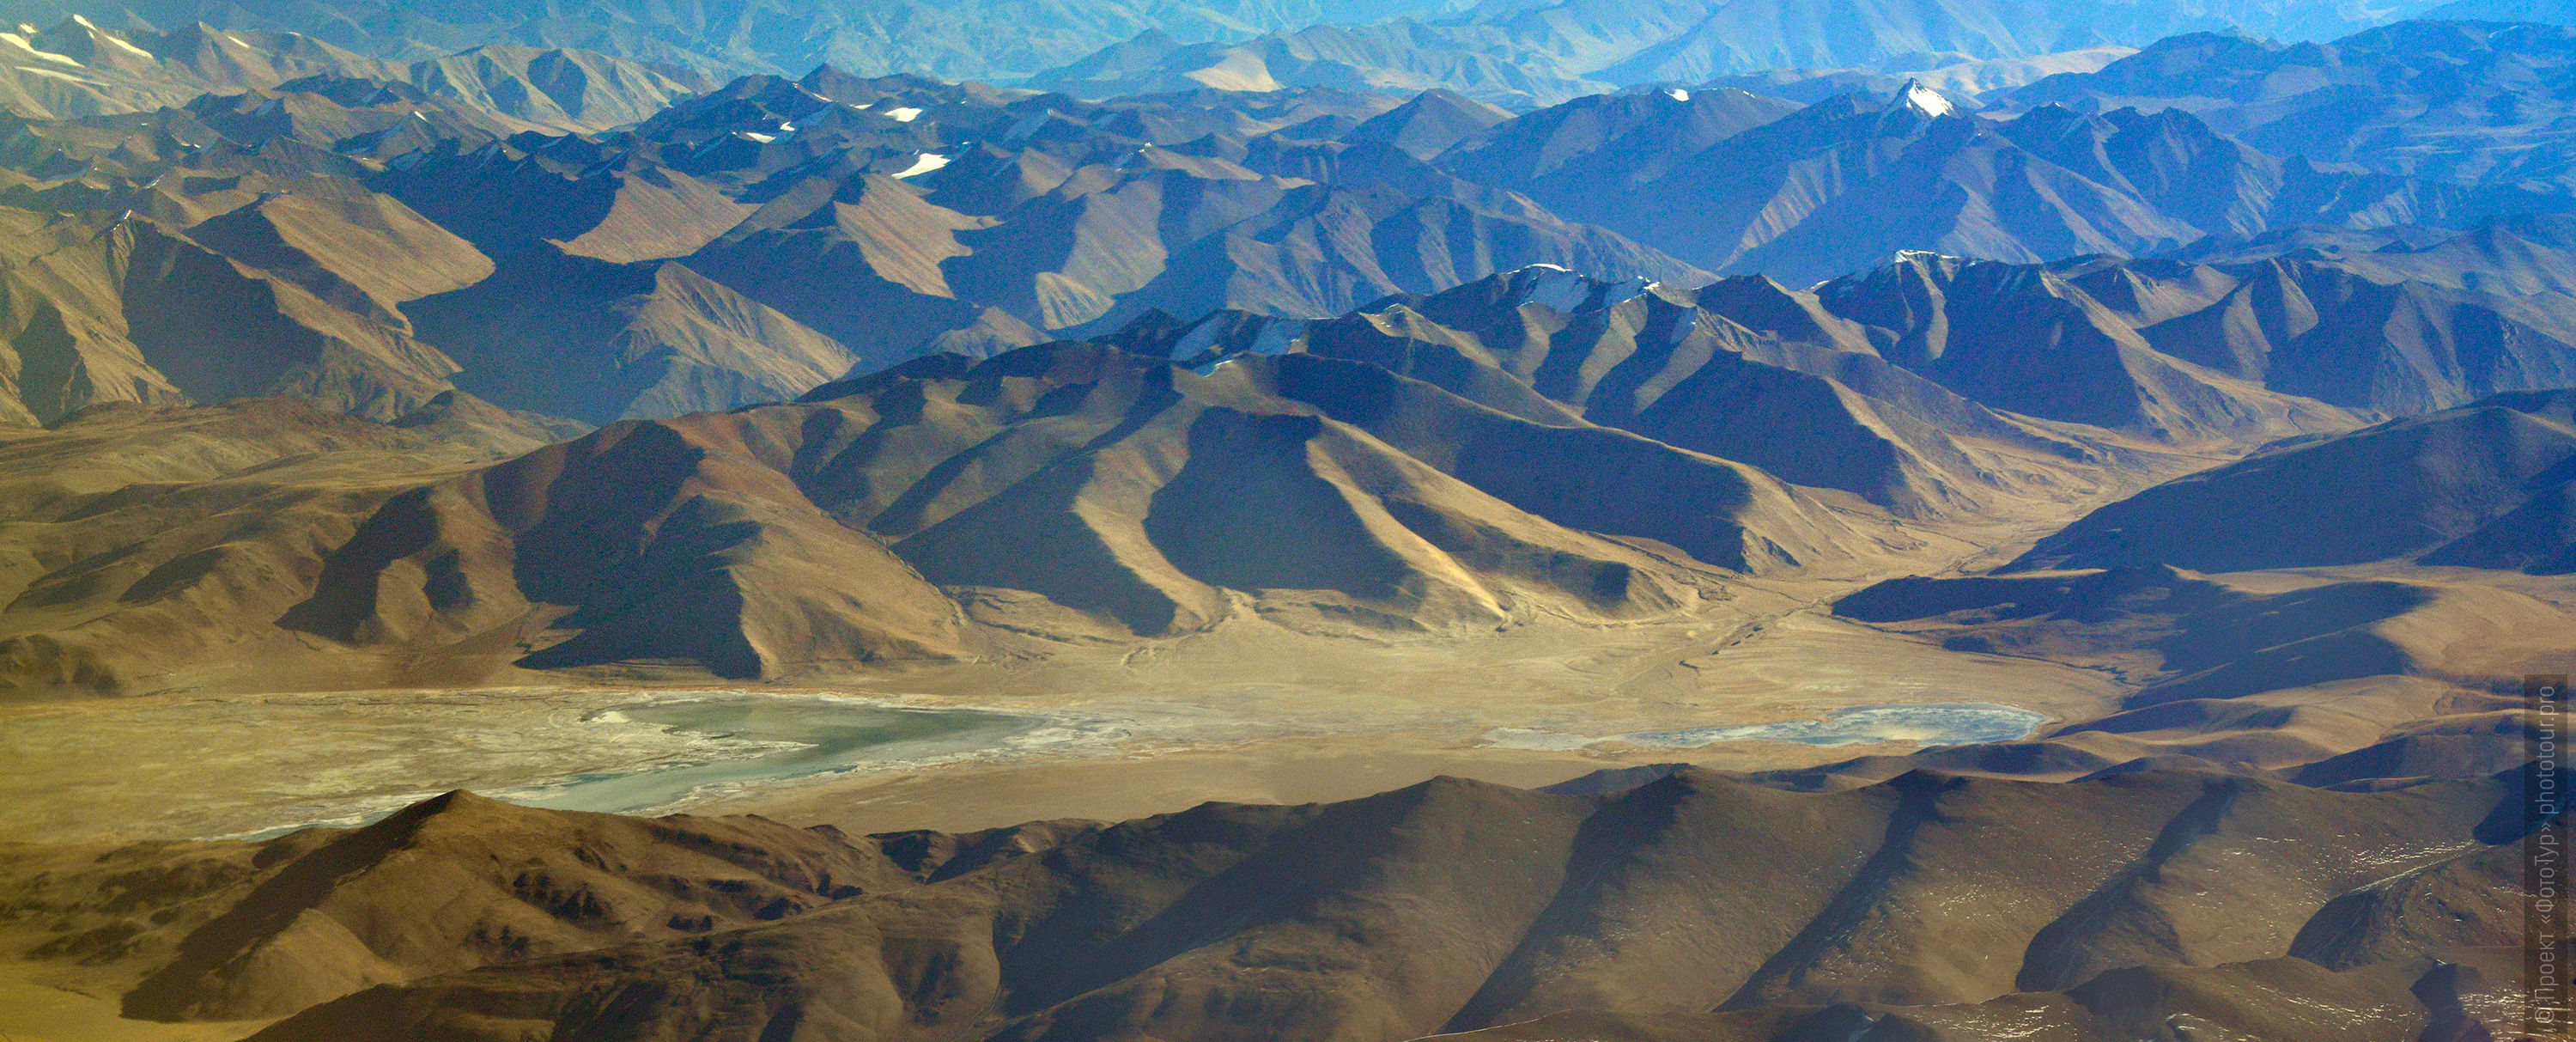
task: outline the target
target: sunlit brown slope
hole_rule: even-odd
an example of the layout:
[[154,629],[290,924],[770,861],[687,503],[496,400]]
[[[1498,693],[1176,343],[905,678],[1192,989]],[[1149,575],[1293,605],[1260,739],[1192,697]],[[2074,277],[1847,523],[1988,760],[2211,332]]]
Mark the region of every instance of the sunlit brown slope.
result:
[[208,409],[95,406],[49,430],[1,429],[0,586],[0,690],[12,695],[118,694],[162,686],[167,671],[213,665],[249,667],[264,657],[299,655],[303,649],[276,629],[273,621],[308,594],[331,546],[346,538],[364,513],[430,476],[523,451],[565,434],[451,394],[388,427],[334,415],[293,400],[253,400]]
[[596,52],[508,45],[485,46],[418,61],[388,61],[360,55],[300,32],[222,31],[202,23],[177,25],[170,31],[111,31],[74,14],[38,32],[0,42],[0,109],[39,119],[107,116],[184,105],[203,96],[296,89],[374,94],[380,99],[432,102],[470,113],[473,121],[500,131],[598,131],[634,123],[706,87],[689,73],[678,78],[636,62]]
[[365,829],[342,835],[267,875],[228,911],[185,936],[168,963],[140,982],[124,1001],[129,1015],[154,1019],[239,1018],[282,1014],[363,988],[446,971],[781,919],[843,897],[912,881],[884,855],[857,849],[833,833],[794,829],[755,818],[662,821],[530,811],[459,792],[419,805]]
[[[1658,283],[1610,283],[1541,265],[1497,275],[1436,294],[1390,297],[1329,321],[1283,322],[1225,311],[1189,324],[1149,315],[1118,335],[1122,342],[1187,361],[1294,350],[1388,368],[1502,410],[1532,415],[1560,412],[1756,466],[1801,486],[1841,490],[1908,517],[2002,514],[2098,492],[2106,470],[2141,478],[2160,466],[2140,442],[2209,446],[2254,444],[2289,432],[2342,429],[2357,422],[2343,410],[2267,390],[2158,353],[2121,320],[2043,270],[1911,256],[1868,274],[1797,292],[1757,276],[1722,280],[1695,291]],[[1958,281],[1959,304],[1911,281],[1927,273]],[[1958,349],[1950,349],[1955,306]]]
[[20,232],[6,241],[14,262],[0,281],[0,327],[9,333],[0,350],[15,355],[0,412],[20,422],[47,422],[99,401],[211,401],[289,393],[368,418],[391,420],[451,388],[454,360],[418,339],[396,310],[404,301],[474,283],[492,272],[489,261],[467,244],[395,201],[338,178],[243,176],[173,177],[152,187],[142,205],[122,213],[52,216],[6,211]]
[[[138,956],[160,964],[128,1001],[136,1010],[209,1017],[268,1009],[244,984],[306,998],[397,980],[297,1014],[258,1038],[763,1038],[795,1033],[968,1038],[1398,1038],[1503,1025],[1575,1009],[1621,1018],[1742,1009],[1720,1023],[1792,1026],[1838,1004],[1867,1017],[1970,1018],[2033,1005],[2071,1027],[2157,1022],[2177,1010],[2238,1026],[2307,1024],[2316,1003],[2382,995],[2365,1037],[2412,1038],[2441,1009],[2403,999],[2436,957],[2495,943],[2483,927],[2423,917],[2383,878],[2440,879],[2461,899],[2505,900],[2510,883],[2447,863],[2520,835],[2494,813],[2510,777],[2345,794],[2209,773],[2146,771],[2075,783],[1998,782],[1921,772],[1853,791],[1799,795],[1692,770],[1608,795],[1557,795],[1445,779],[1350,803],[1285,808],[1217,805],[1143,821],[950,840],[909,834],[855,841],[745,821],[634,821],[513,809],[454,795],[325,844],[289,839],[261,882],[234,885],[231,910]],[[2365,921],[2388,923],[2336,948],[2343,977],[2310,963],[2270,961]],[[2355,1037],[2309,1031],[2257,1035],[2297,1040]]]
[[[1935,642],[1956,653],[2051,660],[2117,672],[2132,684],[2121,711],[2056,727],[2015,746],[1926,753],[1925,758],[1961,768],[2064,778],[2146,757],[2219,764],[2327,785],[2380,776],[2461,776],[2502,771],[2525,758],[2524,743],[2540,724],[2513,695],[2531,664],[2565,656],[2572,618],[2547,589],[2441,573],[2342,581],[2260,574],[2209,578],[2161,566],[1990,577],[1892,580],[1842,598],[1835,614]],[[1918,762],[1886,757],[1840,765],[1801,784],[1883,776]]]
[[2569,392],[2502,395],[2469,406],[2390,423],[2335,438],[2289,443],[2236,463],[2107,506],[2043,541],[2021,560],[2025,566],[2099,566],[2155,562],[2215,571],[2353,564],[2391,559],[2561,572],[2568,557],[2567,486],[2576,474],[2576,428],[2569,427]]
[[[1163,634],[1207,628],[1248,607],[1299,626],[1456,632],[1537,614],[1616,619],[1690,606],[1716,571],[1834,566],[1845,521],[1754,470],[1596,427],[1535,425],[1388,375],[1320,383],[1247,363],[1202,377],[1162,361],[1071,343],[1023,350],[980,364],[946,356],[822,390],[802,404],[617,427],[391,503],[346,544],[289,626],[363,645],[398,646],[544,622],[557,634],[527,665],[571,665],[642,658],[689,660],[730,675],[772,675],[839,661],[967,653],[978,641],[943,587],[961,597],[977,619],[1043,634]],[[1569,468],[1566,460],[1625,457],[1619,468]]]

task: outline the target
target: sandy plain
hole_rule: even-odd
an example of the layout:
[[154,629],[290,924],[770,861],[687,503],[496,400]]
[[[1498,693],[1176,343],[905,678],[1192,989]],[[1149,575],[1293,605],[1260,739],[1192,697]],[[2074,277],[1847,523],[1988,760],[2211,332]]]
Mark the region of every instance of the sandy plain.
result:
[[1306,636],[1251,619],[1141,649],[1078,650],[1041,663],[952,665],[871,672],[825,685],[738,686],[653,676],[460,691],[193,695],[0,707],[0,832],[28,842],[81,842],[235,836],[303,824],[351,824],[454,787],[501,794],[595,773],[640,771],[750,752],[655,726],[602,724],[600,710],[657,698],[703,697],[711,690],[848,697],[863,705],[994,710],[1042,718],[1045,724],[983,752],[864,765],[844,772],[706,792],[653,811],[757,812],[781,820],[870,832],[917,828],[969,829],[1064,817],[1118,820],[1217,800],[1298,802],[1350,798],[1448,773],[1516,784],[1547,784],[1601,768],[1684,761],[1731,768],[1793,767],[1901,748],[1754,740],[1680,749],[1621,740],[1645,732],[1816,719],[1843,707],[1928,703],[1998,703],[2066,722],[2107,713],[2119,689],[2108,674],[2045,662],[1964,653],[1799,608],[1739,622],[1701,620],[1600,628],[1545,622],[1470,642]]
[[[183,678],[166,693],[127,699],[0,704],[0,835],[21,843],[90,844],[253,835],[305,824],[355,824],[450,788],[505,794],[599,773],[646,771],[750,751],[649,726],[602,726],[601,711],[656,700],[743,694],[843,697],[871,707],[985,710],[1043,718],[1044,723],[993,749],[697,793],[651,812],[745,813],[860,832],[975,829],[1050,819],[1122,820],[1216,801],[1303,802],[1353,798],[1448,774],[1523,786],[1549,784],[1603,769],[1680,761],[1737,770],[1798,767],[1918,747],[1913,743],[1825,746],[1779,741],[1726,741],[1690,749],[1621,740],[1637,733],[1815,720],[1854,706],[1978,703],[2017,707],[2057,724],[2111,713],[2124,687],[2111,670],[1945,650],[1934,640],[1835,618],[1827,605],[1865,580],[1745,583],[1700,616],[1594,626],[1542,617],[1481,637],[1314,635],[1246,612],[1204,633],[1140,643],[1061,644],[1001,661],[880,668],[775,685],[739,684],[644,669],[502,676],[473,686],[440,686],[433,667],[418,686],[318,690],[339,678],[307,675],[269,690],[238,672]],[[155,1024],[116,1016],[122,982],[92,979],[60,963],[0,965],[0,1032],[11,1042],[188,1042],[245,1036],[259,1024]],[[2026,522],[2014,531],[1927,541],[1897,573],[1954,574],[2029,538],[2043,526]]]

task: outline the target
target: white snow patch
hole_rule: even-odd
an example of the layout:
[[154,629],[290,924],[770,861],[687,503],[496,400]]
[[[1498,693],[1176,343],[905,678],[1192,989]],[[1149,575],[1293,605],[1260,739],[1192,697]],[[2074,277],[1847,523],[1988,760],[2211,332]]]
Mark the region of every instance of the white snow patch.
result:
[[158,60],[151,53],[117,36],[101,31],[100,35],[112,45],[127,52],[144,58]]
[[787,134],[795,132],[797,128],[792,122],[782,122],[778,128],[778,133],[783,134]]
[[777,139],[774,135],[747,131],[738,132],[741,137],[755,142],[764,144],[773,142]]
[[82,67],[78,61],[70,57],[41,50],[36,47],[30,38],[12,33],[0,33],[0,42],[5,42],[25,51],[39,59],[76,67]]
[[1540,304],[1561,312],[1572,312],[1591,296],[1592,284],[1589,280],[1565,268],[1549,264],[1534,264],[1515,272],[1523,304]]
[[32,75],[90,86],[108,86],[102,82],[51,69],[34,67],[18,66],[17,71]]
[[922,114],[923,110],[916,107],[900,107],[887,110],[884,115],[899,122],[912,122]]
[[892,176],[899,178],[908,178],[936,171],[948,165],[950,161],[949,157],[938,154],[924,153],[908,168]]
[[1678,88],[1668,88],[1663,93],[1674,100],[1685,102],[1689,101],[1692,95],[1689,90]]
[[1909,79],[1898,93],[1897,102],[1934,118],[1948,114],[1953,110],[1953,104],[1941,94],[1916,80]]

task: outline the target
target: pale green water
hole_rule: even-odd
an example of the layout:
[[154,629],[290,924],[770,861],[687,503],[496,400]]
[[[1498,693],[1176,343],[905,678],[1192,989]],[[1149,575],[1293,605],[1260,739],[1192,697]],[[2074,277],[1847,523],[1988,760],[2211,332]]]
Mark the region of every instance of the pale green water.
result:
[[1632,743],[1694,749],[1721,742],[1756,740],[1780,741],[1828,747],[1906,740],[1924,746],[1958,745],[2016,741],[2030,736],[2050,719],[2044,715],[2009,706],[1983,703],[1935,703],[1851,707],[1833,711],[1824,719],[1632,734],[1625,737]]
[[666,807],[699,795],[854,770],[872,765],[942,759],[989,750],[1047,724],[1045,719],[982,711],[895,708],[828,698],[744,695],[632,704],[600,711],[589,716],[605,725],[652,725],[683,735],[721,741],[725,755],[698,762],[625,772],[579,775],[550,784],[496,793],[496,797],[537,808],[617,813]]
[[[476,780],[468,786],[485,795],[531,807],[611,813],[652,812],[749,788],[859,770],[925,765],[1098,737],[1099,732],[1040,717],[974,710],[916,709],[827,696],[713,692],[616,705],[580,716],[577,729],[596,732],[588,762],[618,762],[617,750],[633,750],[633,769],[584,773],[513,786],[508,781]],[[210,838],[265,839],[313,826],[356,827],[376,821],[454,782],[424,774],[420,791],[315,793],[267,827]]]
[[1832,711],[1821,719],[1600,735],[1556,729],[1504,728],[1486,733],[1483,740],[1498,747],[1571,751],[1610,741],[1669,748],[1700,748],[1724,742],[1775,741],[1830,747],[1907,741],[1924,747],[2018,741],[2029,737],[2051,720],[2045,715],[2010,706],[1987,703],[1906,703],[1848,707]]

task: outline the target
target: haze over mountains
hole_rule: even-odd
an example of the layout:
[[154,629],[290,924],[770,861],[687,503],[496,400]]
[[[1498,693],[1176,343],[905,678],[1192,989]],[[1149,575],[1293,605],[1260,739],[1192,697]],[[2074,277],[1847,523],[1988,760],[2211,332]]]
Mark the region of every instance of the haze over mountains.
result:
[[[270,38],[283,53],[330,56],[339,69],[150,111],[19,122],[11,142],[13,414],[71,431],[100,404],[217,402],[283,394],[398,427],[465,422],[488,447],[602,423],[807,401],[610,431],[484,474],[364,482],[280,469],[261,480],[327,507],[327,538],[281,544],[178,525],[104,570],[73,550],[31,559],[10,617],[32,684],[122,692],[206,646],[139,639],[177,598],[273,656],[438,661],[463,672],[661,659],[733,676],[789,676],[832,663],[982,656],[1007,632],[1128,638],[1199,631],[1246,611],[1306,628],[1447,632],[1521,617],[1622,618],[1685,615],[1737,573],[1866,574],[1890,524],[2052,516],[2178,473],[2192,458],[2576,383],[2576,238],[2554,190],[2353,172],[2273,158],[2182,112],[1972,114],[1927,88],[1799,105],[1726,89],[1600,95],[1516,117],[1445,91],[1406,100],[1320,88],[1085,101],[901,77],[746,77],[609,131],[526,132],[528,115],[655,106],[669,82],[595,56],[531,57],[524,69],[628,69],[630,88],[541,111],[489,62],[374,67],[313,42]],[[1335,535],[1283,533],[1255,544],[1372,547],[1290,563],[1245,554],[1242,531],[1331,503]],[[1606,452],[1625,460],[1617,488],[1527,478]],[[94,510],[67,506],[44,521],[69,546],[113,545]],[[818,562],[875,579],[861,596],[788,578]],[[1036,540],[1050,568],[996,567],[990,546]],[[1248,483],[1282,499],[1267,505],[1190,491]],[[556,534],[613,532],[620,546],[573,550]],[[154,522],[230,516],[168,501]],[[81,460],[105,461],[91,442],[42,435]],[[84,28],[90,54],[121,53],[118,37]],[[2192,260],[2086,256],[2167,248]],[[476,91],[430,70],[481,69]],[[244,458],[294,454],[260,435]],[[186,425],[184,412],[119,421]]]
[[[834,378],[946,349],[974,353],[1113,332],[1149,310],[1191,317],[1216,307],[1298,319],[1341,315],[1391,293],[1429,293],[1532,264],[1689,287],[1719,274],[1764,274],[1793,287],[1872,266],[1903,249],[2021,262],[2188,249],[2224,257],[2237,241],[2316,228],[2378,229],[2428,243],[2432,228],[2504,227],[2571,208],[2563,185],[2360,172],[2262,152],[2182,110],[1976,114],[1919,85],[1886,99],[1844,94],[1804,107],[1728,89],[1599,95],[1516,117],[1437,90],[1405,102],[1328,88],[1154,96],[1097,103],[898,77],[749,77],[700,95],[631,62],[569,52],[481,52],[403,67],[371,62],[304,37],[265,37],[256,49],[221,33],[146,38],[162,54],[71,21],[28,45],[122,60],[169,96],[230,74],[243,93],[206,92],[173,107],[21,123],[6,148],[19,263],[10,273],[12,344],[26,358],[8,412],[46,422],[94,401],[205,401],[289,391],[383,420],[456,388],[513,408],[594,423],[780,400]],[[230,337],[225,363],[173,360],[168,329]],[[92,109],[137,108],[167,99],[140,88],[83,96]],[[2499,319],[2555,336],[2541,301]],[[2432,270],[2408,274],[2473,293],[2486,285]]]
[[1976,60],[2018,60],[2108,44],[2140,46],[2177,33],[2228,28],[2291,41],[2331,39],[2379,22],[2423,15],[2429,1],[2366,9],[2318,0],[2235,0],[2186,3],[1866,3],[1816,17],[1792,3],[1527,3],[1516,0],[1267,0],[1258,3],[1016,4],[822,3],[788,0],[677,12],[646,4],[613,1],[532,12],[459,2],[314,4],[289,10],[185,0],[101,3],[17,0],[0,8],[0,18],[46,25],[78,13],[114,29],[175,30],[202,22],[224,32],[301,32],[373,58],[409,62],[482,47],[575,48],[723,77],[748,72],[794,75],[826,63],[869,77],[899,72],[997,82],[1036,77],[1043,86],[1084,86],[1091,97],[1206,86],[1262,90],[1293,86],[1450,88],[1545,104],[1613,87],[1787,68],[1921,70]]
[[[1947,83],[2011,86],[2056,72],[2089,71],[2117,54],[2104,48],[2135,47],[2178,33],[2222,28],[2293,40],[2330,40],[2377,20],[2350,8],[2323,4],[1862,4],[1820,13],[1794,4],[1740,0],[1724,3],[1483,3],[1454,18],[1401,18],[1364,25],[1326,24],[1242,40],[1188,41],[1162,31],[1141,35],[1030,79],[1031,85],[1091,96],[1211,87],[1251,91],[1303,86],[1451,89],[1517,109],[1548,105],[1588,94],[1647,84],[1690,84],[1772,70],[1915,72],[1933,70]],[[2421,7],[2403,5],[2378,17],[2413,17]]]
[[2318,162],[2354,164],[2381,172],[2481,184],[2565,185],[2571,164],[2565,129],[2558,125],[2576,49],[2576,30],[2560,24],[2495,21],[2402,23],[2326,43],[2289,46],[2240,36],[2203,34],[2171,38],[2093,73],[2053,76],[2009,94],[2012,105],[2060,104],[2088,111],[2176,108],[2200,114],[2215,128],[2273,154],[2304,156]]
[[1408,0],[1339,0],[1223,4],[1168,2],[1128,5],[1061,3],[1041,7],[993,2],[961,6],[894,3],[843,5],[790,0],[679,12],[641,3],[600,3],[533,11],[463,2],[326,5],[290,10],[180,1],[98,6],[35,0],[0,9],[0,17],[45,23],[79,13],[111,26],[180,27],[204,21],[221,30],[300,31],[375,57],[409,61],[488,46],[576,48],[727,75],[749,72],[794,73],[829,63],[871,75],[912,72],[949,78],[994,79],[1028,75],[1153,28],[1198,36],[1236,36],[1326,22],[1364,22],[1393,16],[1439,14],[1452,5]]
[[327,93],[333,80],[365,81],[359,95],[381,91],[384,100],[436,100],[477,115],[504,133],[526,130],[604,130],[638,120],[682,97],[703,91],[709,82],[686,72],[668,73],[597,53],[503,45],[488,46],[414,61],[390,61],[366,57],[300,33],[250,30],[227,32],[196,23],[169,30],[111,32],[76,14],[40,31],[30,24],[0,40],[0,86],[9,111],[34,118],[68,118],[150,110],[187,103],[202,94],[265,90],[298,80]]
[[[30,3],[0,45],[0,722],[32,764],[83,757],[135,775],[12,779],[92,837],[142,835],[153,773],[188,763],[272,824],[383,819],[268,838],[0,848],[0,1007],[32,980],[113,1004],[133,1030],[295,1039],[1545,1040],[2469,1042],[2513,1029],[2527,765],[2540,723],[2519,679],[2576,655],[2576,196],[2560,128],[2574,29],[2308,2],[2179,4],[1048,3],[262,7],[160,0],[108,10]],[[1004,710],[1031,730],[890,770],[827,760],[795,792],[726,780],[679,796],[777,816],[637,817],[535,810],[410,778],[361,786],[328,762],[298,790],[210,764],[209,743],[340,742],[356,764],[427,746],[480,789],[532,794],[879,737],[713,735],[626,714],[714,695],[892,693],[879,710]],[[1307,777],[1286,806],[1203,802],[1268,757]],[[1921,722],[1838,737],[1837,722],[1891,712],[2023,720],[1967,740]],[[860,836],[901,806],[945,799],[948,828]],[[1461,764],[1555,787],[1421,779]]]

